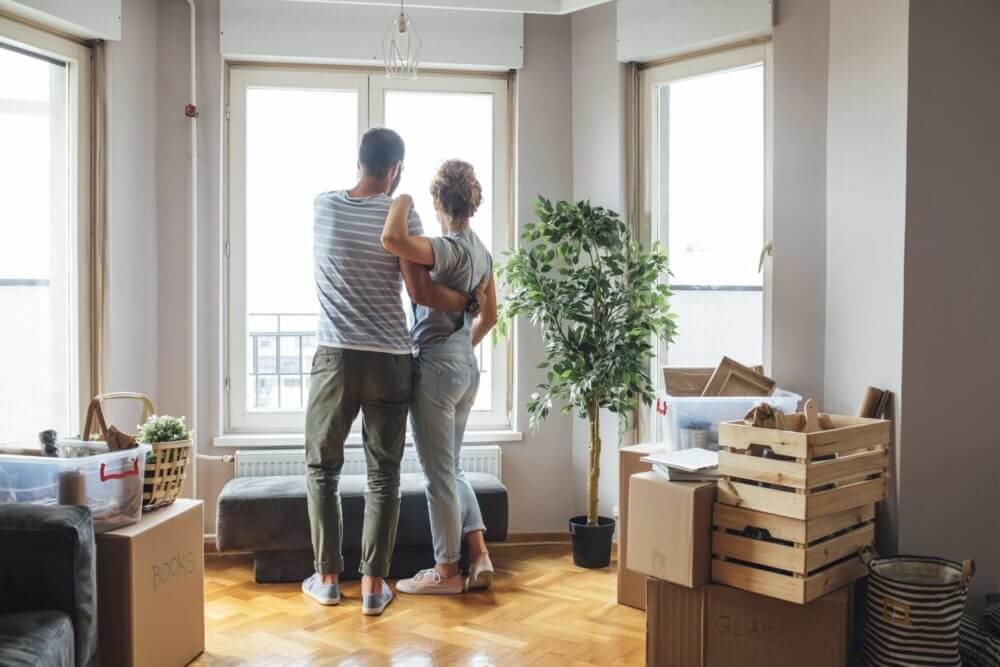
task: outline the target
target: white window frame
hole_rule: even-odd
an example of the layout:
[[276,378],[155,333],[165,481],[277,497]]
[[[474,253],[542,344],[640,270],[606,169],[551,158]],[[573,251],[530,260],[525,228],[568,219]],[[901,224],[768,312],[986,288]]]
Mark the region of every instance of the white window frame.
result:
[[[216,445],[236,443],[254,447],[256,438],[240,436],[268,435],[259,442],[275,446],[274,435],[284,444],[301,444],[305,411],[255,412],[246,409],[247,374],[244,366],[247,353],[246,308],[246,282],[238,278],[246,273],[245,195],[246,169],[246,89],[255,86],[358,91],[359,137],[370,127],[380,126],[383,122],[385,91],[412,90],[435,92],[480,92],[494,95],[493,235],[492,244],[494,257],[498,260],[509,246],[511,173],[510,158],[509,80],[506,76],[460,73],[422,73],[419,79],[411,81],[387,80],[383,71],[358,68],[326,67],[291,67],[233,64],[228,67],[227,138],[227,200],[224,291],[226,328],[224,357],[226,370],[224,435],[216,439]],[[511,430],[509,384],[510,343],[502,342],[492,346],[492,410],[472,412],[467,429],[494,434]],[[359,442],[360,423],[358,419],[348,443]]]
[[81,417],[92,395],[91,349],[92,299],[91,291],[92,183],[92,100],[92,52],[86,45],[10,18],[0,15],[0,41],[25,51],[65,63],[67,68],[68,88],[67,112],[69,163],[75,166],[70,175],[68,191],[70,215],[69,248],[77,251],[68,253],[71,263],[66,271],[76,279],[70,281],[70,303],[76,303],[77,314],[68,338],[76,341],[75,349],[71,346],[70,365],[74,372],[72,394],[76,397],[70,406],[70,423],[75,425],[81,423]]
[[[656,148],[659,144],[657,88],[686,79],[758,65],[764,66],[764,225],[761,251],[770,246],[773,237],[772,194],[773,114],[773,72],[771,43],[767,42],[674,60],[641,70],[640,85],[642,199],[644,235],[654,241],[660,241],[669,254],[668,220],[661,213],[655,184],[660,182],[660,153]],[[762,279],[763,325],[762,358],[765,371],[769,372],[772,355],[772,286],[771,263],[765,256]],[[659,339],[651,370],[656,386],[661,390],[665,388],[661,368],[667,361],[667,344]],[[660,421],[655,413],[651,412],[648,416],[657,426],[653,435],[660,440],[664,437],[659,428]]]

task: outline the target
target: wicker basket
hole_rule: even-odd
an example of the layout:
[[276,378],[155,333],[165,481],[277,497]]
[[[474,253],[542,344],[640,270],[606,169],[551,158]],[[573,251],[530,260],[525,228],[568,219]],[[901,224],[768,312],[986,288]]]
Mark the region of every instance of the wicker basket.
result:
[[144,510],[151,510],[171,504],[180,496],[191,457],[192,440],[159,443],[152,443],[152,454],[146,461],[143,489]]
[[[152,451],[145,464],[143,487],[143,509],[148,511],[171,504],[180,496],[191,458],[192,440],[159,443],[150,443]],[[106,440],[108,429],[103,411],[103,404],[105,400],[126,399],[137,400],[142,403],[142,414],[141,419],[143,423],[156,413],[151,398],[141,393],[117,392],[97,396],[92,399],[86,417],[82,438],[88,441],[95,418],[102,438]]]

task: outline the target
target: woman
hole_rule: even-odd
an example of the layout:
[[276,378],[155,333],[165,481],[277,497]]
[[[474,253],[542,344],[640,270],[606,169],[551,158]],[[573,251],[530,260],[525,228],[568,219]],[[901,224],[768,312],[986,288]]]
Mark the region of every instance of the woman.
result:
[[[432,182],[431,191],[443,235],[435,238],[409,235],[407,221],[413,199],[404,194],[395,200],[389,212],[382,235],[383,246],[393,255],[430,268],[432,279],[455,290],[471,294],[476,286],[487,279],[486,296],[475,318],[466,313],[450,313],[414,306],[415,323],[410,331],[419,369],[410,416],[417,452],[427,479],[427,496],[436,565],[396,584],[399,591],[414,594],[456,594],[468,590],[490,588],[493,580],[493,569],[484,540],[484,525],[474,491],[461,468],[459,455],[467,422],[479,384],[480,375],[474,349],[496,323],[497,304],[490,253],[468,225],[482,201],[481,187],[470,164],[456,160],[444,162]],[[463,536],[469,547],[470,569],[468,580],[464,582],[458,567]]]

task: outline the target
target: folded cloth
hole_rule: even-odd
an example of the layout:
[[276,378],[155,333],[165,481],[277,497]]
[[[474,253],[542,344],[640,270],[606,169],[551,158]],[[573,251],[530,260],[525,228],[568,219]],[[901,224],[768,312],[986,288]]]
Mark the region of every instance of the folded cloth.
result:
[[781,419],[784,413],[779,409],[774,407],[766,403],[763,403],[747,412],[744,418],[744,423],[748,426],[777,429],[781,427]]
[[994,667],[1000,664],[1000,640],[992,635],[972,616],[964,614],[961,620],[959,631],[959,649],[963,667]]
[[983,623],[987,630],[996,638],[1000,640],[1000,593],[994,593],[986,595],[986,606],[983,615]]

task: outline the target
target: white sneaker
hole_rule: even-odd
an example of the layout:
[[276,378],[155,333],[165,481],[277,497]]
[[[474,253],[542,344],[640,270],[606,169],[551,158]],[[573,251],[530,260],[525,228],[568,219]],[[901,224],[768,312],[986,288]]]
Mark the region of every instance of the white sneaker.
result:
[[470,566],[470,570],[467,582],[467,590],[487,590],[493,588],[494,570],[491,562],[488,556],[483,556]]
[[463,592],[463,581],[461,575],[447,578],[443,578],[434,568],[419,571],[413,578],[399,580],[396,585],[397,590],[404,593],[418,595],[446,595],[459,594]]

